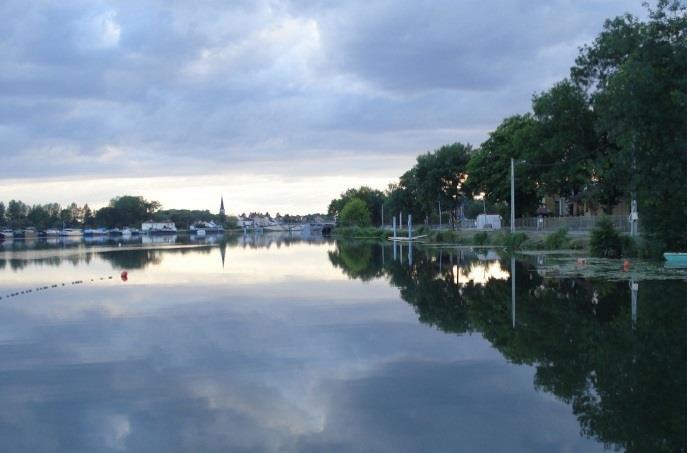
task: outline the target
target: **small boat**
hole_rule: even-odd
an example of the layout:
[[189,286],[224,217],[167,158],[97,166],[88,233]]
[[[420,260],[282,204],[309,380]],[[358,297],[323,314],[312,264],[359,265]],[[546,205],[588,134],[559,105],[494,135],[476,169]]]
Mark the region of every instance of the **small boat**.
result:
[[664,253],[664,257],[666,261],[666,266],[673,267],[683,267],[687,268],[687,253],[669,252]]
[[38,232],[36,229],[32,227],[29,227],[24,230],[24,238],[33,238],[38,237]]
[[123,236],[123,231],[118,228],[107,229],[107,235],[110,236]]
[[90,236],[94,237],[99,236],[104,236],[107,234],[107,230],[103,228],[99,228],[95,229],[91,228],[88,228],[83,231],[84,236]]
[[8,239],[12,239],[14,235],[13,236],[13,231],[9,229],[5,229],[1,231],[0,230],[0,235],[2,235],[3,239],[7,240]]
[[60,235],[60,231],[56,229],[49,229],[45,230],[45,236],[48,237],[57,237]]
[[194,223],[189,230],[191,234],[201,235],[224,234],[224,228],[220,225],[212,221],[206,222],[200,221]]
[[83,234],[82,230],[78,229],[69,228],[65,228],[60,231],[60,236],[63,237],[70,237],[83,236]]
[[404,236],[396,236],[398,237],[389,236],[387,239],[391,241],[398,242],[420,242],[427,241],[428,239],[428,235],[420,235],[418,236],[413,236],[409,238],[410,237]]

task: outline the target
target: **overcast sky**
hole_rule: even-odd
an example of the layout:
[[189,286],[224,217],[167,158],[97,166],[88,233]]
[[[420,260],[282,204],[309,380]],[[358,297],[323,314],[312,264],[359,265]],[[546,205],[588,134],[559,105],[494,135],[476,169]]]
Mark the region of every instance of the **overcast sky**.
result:
[[298,213],[325,211],[329,200],[346,188],[365,184],[382,189],[410,167],[417,155],[455,141],[479,144],[504,117],[529,110],[531,96],[566,76],[580,45],[591,41],[601,29],[604,19],[628,12],[642,16],[641,0],[440,0],[407,2],[399,0],[336,1],[332,0],[146,0],[75,0],[47,1],[3,0],[0,8],[0,201],[16,198],[32,203],[77,201],[99,207],[118,194],[139,194],[163,202],[163,207],[217,209],[221,193],[231,214],[251,210]]

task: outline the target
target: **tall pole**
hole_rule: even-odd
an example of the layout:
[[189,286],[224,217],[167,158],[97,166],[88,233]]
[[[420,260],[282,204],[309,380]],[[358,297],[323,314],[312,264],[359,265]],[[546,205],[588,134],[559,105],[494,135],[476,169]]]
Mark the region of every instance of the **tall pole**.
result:
[[409,214],[408,217],[408,239],[411,240],[412,240],[412,215]]
[[441,203],[439,199],[438,203],[439,215],[439,227],[441,230],[442,224],[442,218]]
[[515,279],[515,265],[516,265],[514,255],[511,258],[511,294],[512,316],[512,326],[515,330],[516,318],[516,302]]
[[511,222],[510,229],[511,233],[515,233],[515,205],[514,184],[514,165],[515,161],[514,158],[511,158]]

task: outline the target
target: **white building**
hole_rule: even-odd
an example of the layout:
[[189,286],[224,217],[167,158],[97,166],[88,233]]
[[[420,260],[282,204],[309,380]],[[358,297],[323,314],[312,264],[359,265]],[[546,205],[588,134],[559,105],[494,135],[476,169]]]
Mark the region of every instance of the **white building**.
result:
[[158,222],[151,220],[145,222],[143,222],[141,229],[143,233],[160,232],[174,232],[177,230],[175,224],[170,221],[160,221]]
[[502,219],[500,215],[488,214],[479,214],[476,220],[475,225],[477,229],[501,229],[501,221]]

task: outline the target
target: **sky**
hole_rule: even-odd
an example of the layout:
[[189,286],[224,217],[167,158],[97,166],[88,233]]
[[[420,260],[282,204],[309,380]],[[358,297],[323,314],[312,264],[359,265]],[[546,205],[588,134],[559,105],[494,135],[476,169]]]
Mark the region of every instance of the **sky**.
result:
[[133,194],[160,201],[164,208],[217,209],[222,195],[229,214],[253,211],[297,214],[326,211],[329,201],[348,188],[363,185],[383,189],[414,164],[416,156],[456,141],[479,145],[505,117],[530,110],[531,96],[567,76],[581,45],[591,42],[602,28],[604,20],[627,12],[641,16],[645,13],[640,0],[435,0],[431,1],[363,0],[197,0],[192,2],[177,0],[61,0],[47,1],[2,0],[0,8],[0,200],[20,199],[30,204],[53,202],[103,206],[115,195]]

